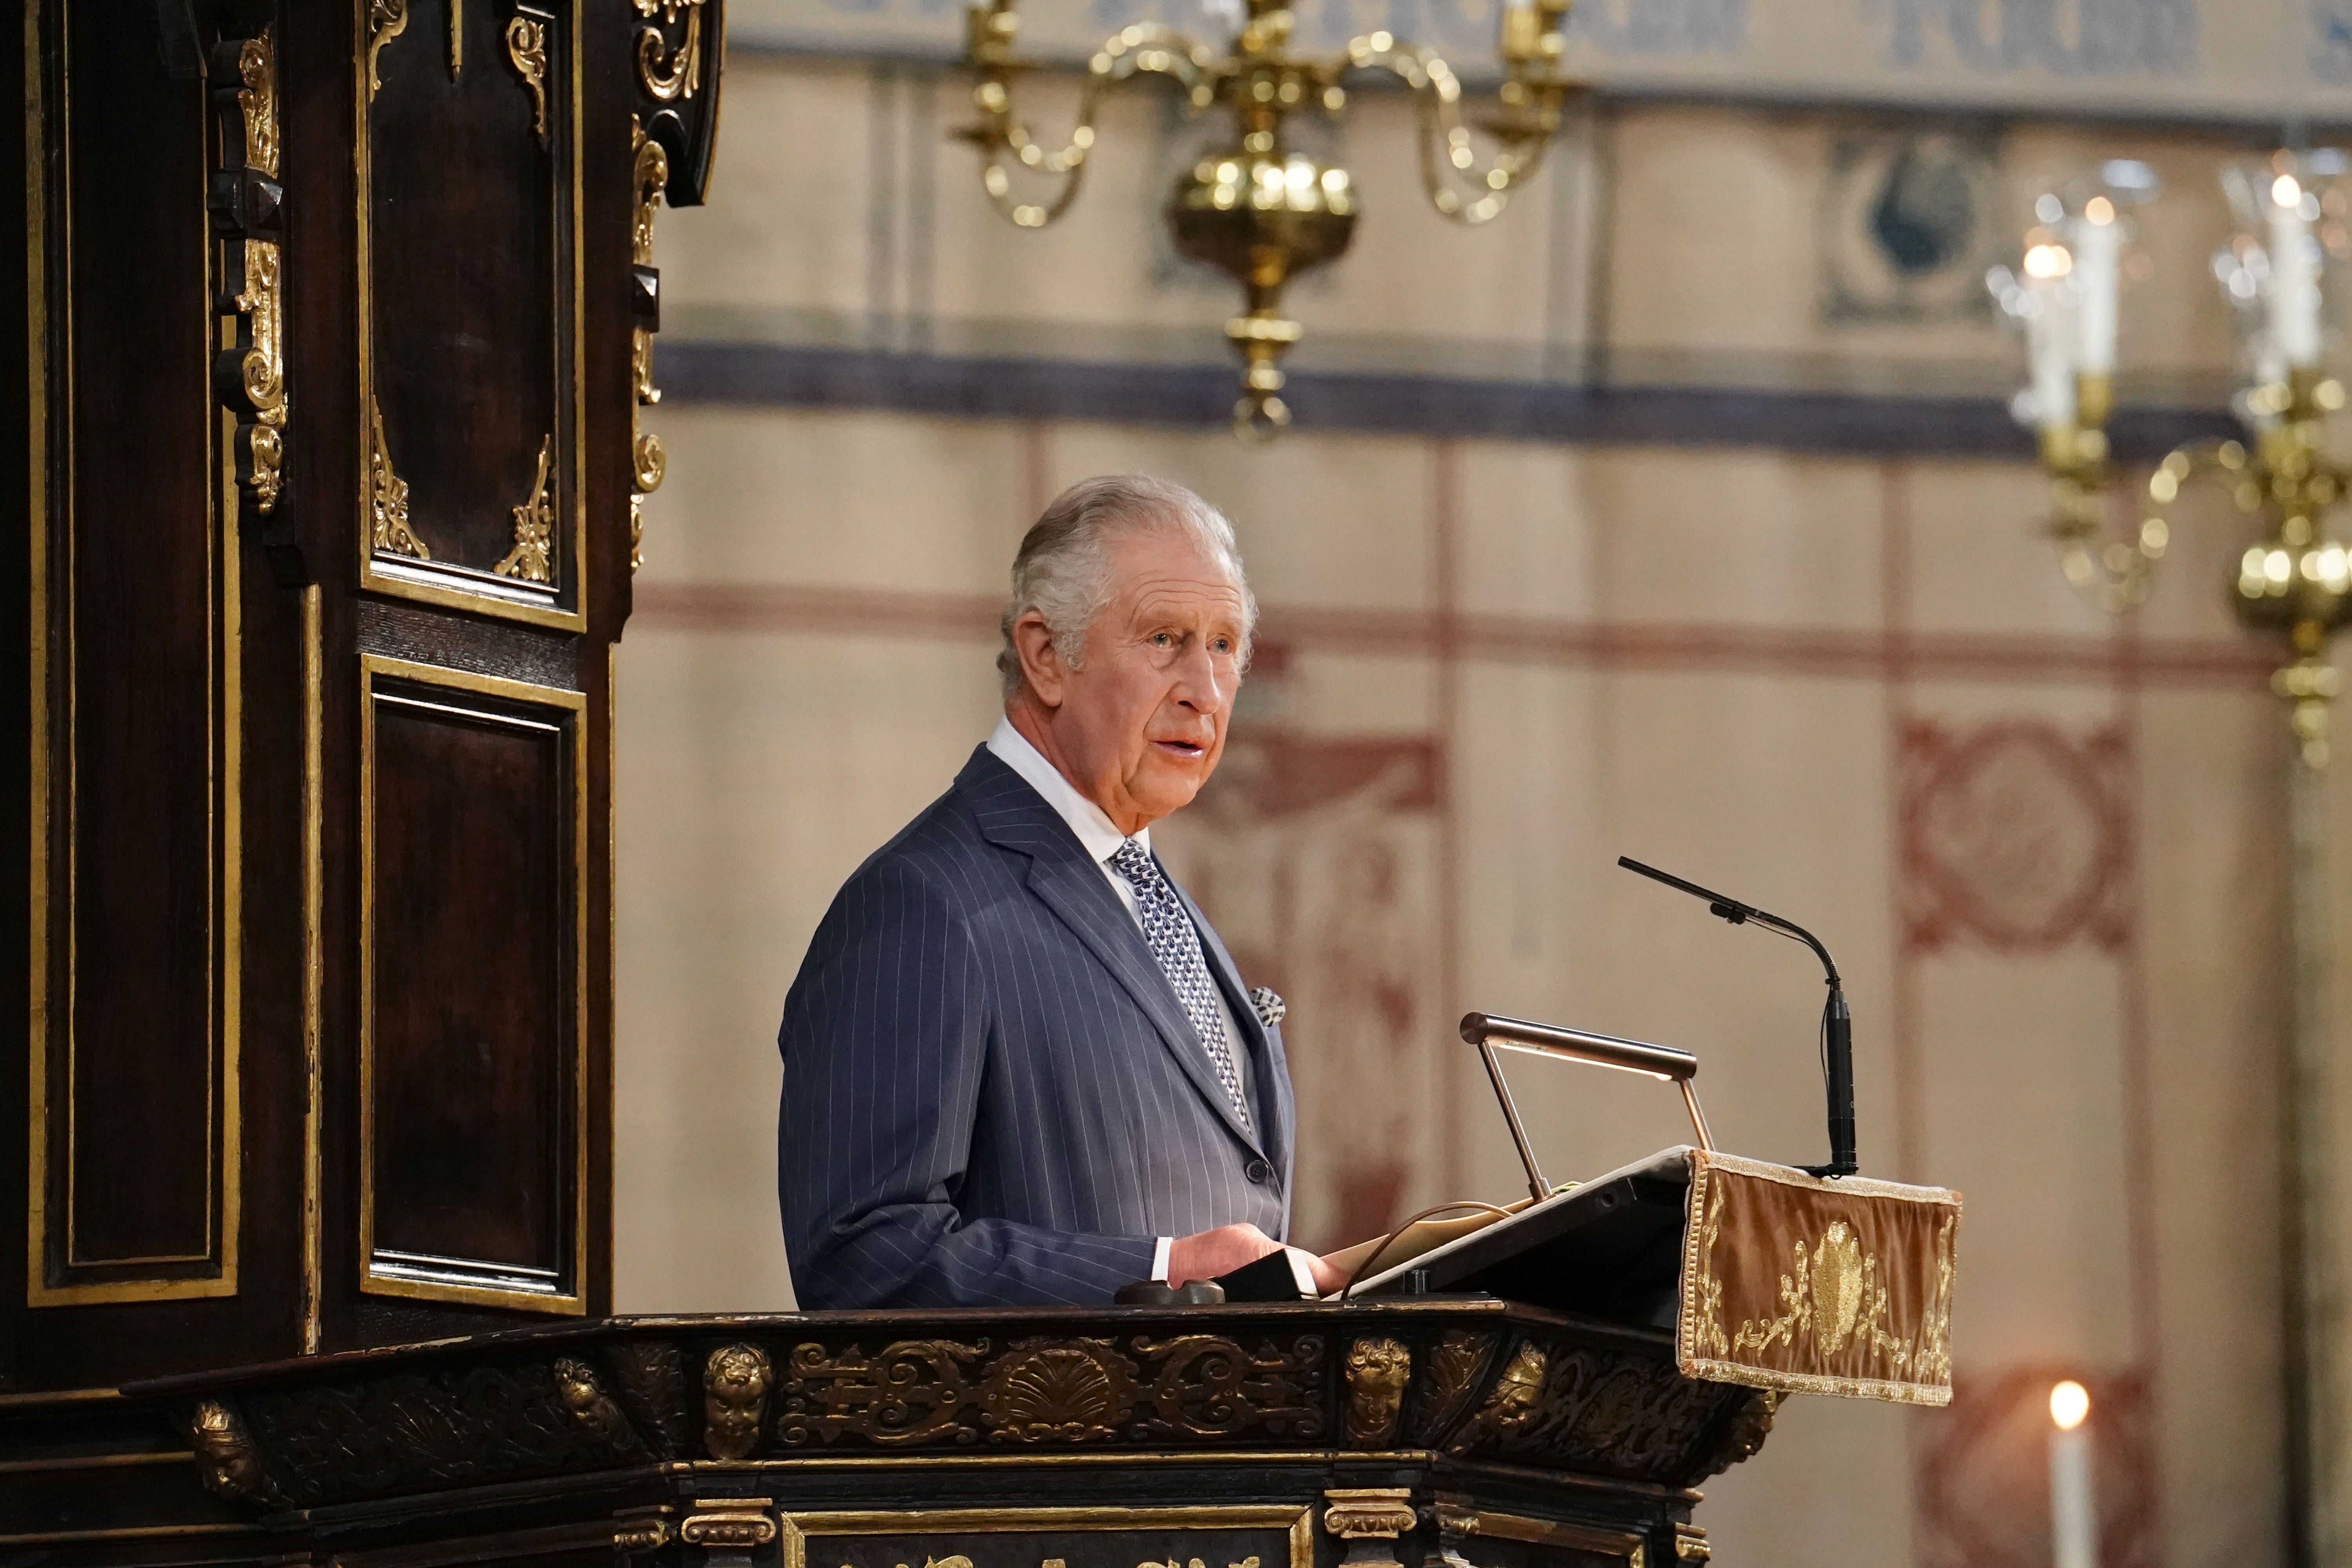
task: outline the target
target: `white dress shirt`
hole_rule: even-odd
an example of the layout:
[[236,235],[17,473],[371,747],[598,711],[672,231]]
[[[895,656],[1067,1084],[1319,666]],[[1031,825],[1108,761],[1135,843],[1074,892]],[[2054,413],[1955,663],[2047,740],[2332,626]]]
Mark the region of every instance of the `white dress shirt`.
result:
[[[1126,840],[1098,805],[1082,794],[1007,719],[1000,719],[985,747],[1028,783],[1064,818],[1140,930],[1142,925],[1133,888],[1108,863]],[[1244,1036],[1230,1003],[1219,990],[1219,1004],[1223,1014],[1229,1045],[1235,1055],[1237,1066],[1247,1071],[1248,1057]],[[1151,1279],[1164,1281],[1168,1276],[1171,1237],[1159,1237]],[[1148,826],[1133,836],[1139,847],[1150,852]]]

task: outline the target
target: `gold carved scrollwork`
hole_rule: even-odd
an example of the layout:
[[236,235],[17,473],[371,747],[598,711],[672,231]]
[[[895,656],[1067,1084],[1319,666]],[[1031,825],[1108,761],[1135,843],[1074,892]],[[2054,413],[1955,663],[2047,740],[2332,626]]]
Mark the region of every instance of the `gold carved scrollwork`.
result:
[[365,47],[365,62],[370,99],[382,88],[377,58],[387,42],[405,30],[409,18],[409,0],[369,0],[367,17],[367,40]]
[[207,1400],[198,1405],[188,1421],[187,1431],[195,1454],[201,1482],[213,1494],[231,1500],[250,1501],[267,1499],[274,1493],[258,1450],[235,1412],[219,1401]]
[[230,207],[235,228],[229,271],[237,283],[228,303],[236,319],[232,381],[223,386],[223,398],[238,416],[234,458],[238,484],[257,513],[273,513],[282,494],[287,408],[284,379],[281,247],[275,240],[261,238],[247,226],[258,225],[265,233],[278,233],[276,179],[279,172],[279,133],[273,38],[267,31],[236,45],[236,86],[233,95],[241,138],[238,196]]
[[715,1459],[739,1460],[751,1458],[758,1448],[767,1400],[774,1381],[768,1354],[754,1345],[739,1344],[722,1347],[711,1353],[705,1367],[705,1450]]
[[525,504],[512,508],[514,546],[492,569],[496,574],[542,584],[551,582],[551,548],[555,513],[549,489],[552,447],[552,435],[543,440],[531,494]]
[[[660,488],[666,473],[666,456],[659,437],[638,427],[641,409],[660,401],[661,394],[653,378],[653,329],[641,321],[633,328],[631,366],[633,395],[632,425],[633,489],[630,503],[631,571],[642,566],[643,498]],[[657,274],[653,272],[655,212],[669,179],[667,151],[633,121],[634,181],[633,260],[652,288],[658,288]]]
[[1393,1438],[1412,1367],[1412,1356],[1406,1346],[1394,1338],[1359,1338],[1350,1348],[1345,1370],[1350,1399],[1346,1416],[1346,1436],[1352,1447],[1383,1447]]
[[546,21],[518,14],[510,19],[504,34],[509,59],[533,99],[533,129],[543,149],[551,145],[545,80],[548,69]]
[[409,518],[409,486],[396,475],[388,452],[381,410],[372,396],[370,407],[371,420],[366,455],[367,490],[372,523],[372,549],[428,561],[431,552],[411,529]]
[[[702,0],[633,0],[639,16],[648,19],[639,31],[635,47],[639,85],[647,95],[665,103],[693,97],[699,89],[702,45]],[[682,39],[673,49],[661,26],[651,21],[658,12],[664,25],[675,25],[682,14],[687,26]]]
[[898,1341],[869,1357],[855,1344],[835,1356],[816,1342],[796,1345],[788,1362],[785,1413],[778,1426],[783,1443],[794,1447],[851,1436],[888,1447],[913,1446],[934,1440],[974,1442],[979,1435],[961,1418],[977,1395],[964,1370],[989,1352],[989,1341],[968,1345],[947,1341]]

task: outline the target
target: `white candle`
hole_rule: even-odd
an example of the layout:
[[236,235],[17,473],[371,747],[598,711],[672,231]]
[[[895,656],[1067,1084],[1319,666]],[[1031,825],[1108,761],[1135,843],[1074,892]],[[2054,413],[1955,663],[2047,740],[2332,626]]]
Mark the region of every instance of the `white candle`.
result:
[[2111,374],[2115,369],[2118,331],[2118,300],[2123,228],[2113,203],[2105,196],[2095,196],[2086,204],[2084,216],[2073,225],[2074,277],[2078,302],[2080,338],[2080,369],[2086,374]]
[[2072,426],[2076,416],[2075,376],[2080,342],[2075,292],[2069,280],[2073,259],[2064,247],[2045,241],[2029,247],[2023,259],[2024,280],[2032,306],[2026,323],[2034,415],[2041,427],[2048,429]]
[[2282,174],[2273,182],[2268,213],[2268,247],[2271,274],[2268,307],[2270,332],[2278,352],[2291,368],[2316,367],[2320,360],[2320,303],[2315,249],[2303,209],[2304,193],[2293,176]]
[[2049,1399],[2055,1428],[2050,1439],[2050,1464],[2054,1568],[2098,1568],[2097,1532],[2092,1481],[2092,1453],[2090,1433],[2083,1425],[2089,1410],[2089,1395],[2080,1384],[2070,1380],[2054,1385]]

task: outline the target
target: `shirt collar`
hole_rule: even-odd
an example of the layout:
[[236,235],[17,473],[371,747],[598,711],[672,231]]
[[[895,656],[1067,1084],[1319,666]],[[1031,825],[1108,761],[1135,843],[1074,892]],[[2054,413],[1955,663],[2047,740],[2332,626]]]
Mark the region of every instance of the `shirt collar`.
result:
[[[1097,863],[1108,862],[1126,840],[1101,808],[1075,786],[1007,719],[1001,718],[986,742],[986,749],[1012,768],[1046,801],[1072,829],[1089,857]],[[1150,847],[1148,826],[1132,836],[1148,855]]]

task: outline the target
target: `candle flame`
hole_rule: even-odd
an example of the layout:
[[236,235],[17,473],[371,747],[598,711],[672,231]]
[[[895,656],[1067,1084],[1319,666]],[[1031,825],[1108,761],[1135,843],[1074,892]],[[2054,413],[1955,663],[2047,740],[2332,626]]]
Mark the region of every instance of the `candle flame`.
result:
[[2113,203],[2104,195],[2092,196],[2084,205],[2084,216],[2090,224],[2103,226],[2115,222],[2116,209]]
[[2050,1408],[2053,1421],[2061,1431],[2073,1431],[2087,1418],[2090,1407],[2090,1396],[2082,1384],[2067,1379],[2053,1385],[2050,1396]]
[[2272,189],[2272,199],[2276,205],[2288,208],[2298,207],[2302,199],[2302,190],[2297,181],[2291,174],[2281,174],[2274,180]]
[[2023,258],[2023,268],[2028,276],[2036,279],[2053,279],[2065,276],[2072,268],[2072,255],[2063,247],[2051,244],[2038,244],[2028,248]]

